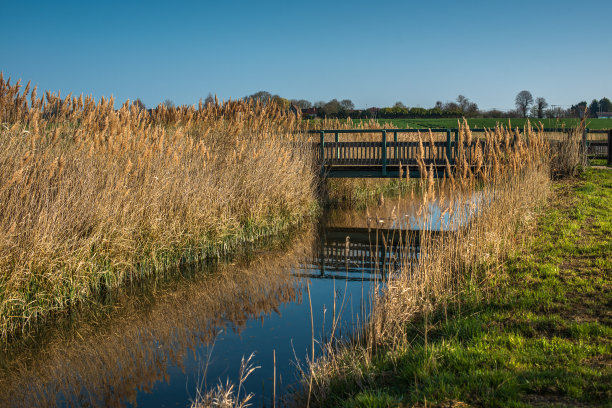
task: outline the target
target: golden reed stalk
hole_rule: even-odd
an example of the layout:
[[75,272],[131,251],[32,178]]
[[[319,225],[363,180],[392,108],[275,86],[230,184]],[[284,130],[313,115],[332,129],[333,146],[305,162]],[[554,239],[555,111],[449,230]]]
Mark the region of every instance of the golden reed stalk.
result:
[[115,110],[113,98],[96,101],[89,97],[45,93],[40,99],[28,84],[23,90],[19,82],[13,85],[0,74],[0,330],[0,339],[15,334],[59,311],[129,282],[166,269],[182,261],[191,261],[217,255],[240,242],[296,223],[314,207],[317,178],[311,149],[304,142],[301,120],[274,105],[239,101],[172,108],[161,106],[149,111],[127,102]]

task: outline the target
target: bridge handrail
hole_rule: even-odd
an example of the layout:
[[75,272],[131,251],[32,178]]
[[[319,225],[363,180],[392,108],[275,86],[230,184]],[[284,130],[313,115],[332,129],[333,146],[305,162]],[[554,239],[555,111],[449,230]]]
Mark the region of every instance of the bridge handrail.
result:
[[[459,140],[459,128],[405,129],[388,129],[330,129],[308,130],[307,134],[317,134],[321,138],[318,147],[320,150],[320,157],[322,161],[321,174],[325,176],[325,159],[326,145],[330,146],[336,151],[332,154],[340,159],[340,153],[339,134],[380,134],[381,138],[379,143],[381,147],[381,169],[380,173],[382,177],[388,177],[387,166],[391,164],[388,160],[387,155],[387,148],[390,147],[394,148],[394,157],[398,156],[398,134],[403,133],[431,132],[442,133],[446,133],[446,139],[442,146],[446,145],[444,155],[452,166],[460,145]],[[583,128],[582,135],[581,148],[583,152],[587,153],[593,141],[588,140],[588,134],[608,134],[608,164],[612,164],[612,130],[596,129],[592,130],[588,128]],[[544,132],[555,133],[570,131],[573,128],[535,128]],[[470,130],[473,133],[481,133],[490,130],[489,128],[475,128]],[[325,141],[326,134],[329,135],[333,134],[335,143]],[[525,129],[517,128],[519,134],[525,135]],[[393,142],[388,140],[388,133],[393,133]],[[431,147],[441,146],[434,142]]]
[[[412,128],[406,129],[382,128],[380,129],[330,129],[308,130],[307,133],[312,134],[319,134],[322,132],[329,134],[342,133],[380,133],[384,131],[388,133],[406,133],[429,132],[440,133],[449,131],[454,132],[460,130],[457,128]],[[576,128],[544,128],[543,132],[563,132],[575,129]],[[586,128],[585,130],[589,133],[608,133],[610,130],[602,129],[592,129]],[[469,130],[472,132],[483,132],[492,130],[494,128],[474,128]],[[524,129],[519,128],[519,132]],[[532,128],[535,130],[540,130],[537,128]]]

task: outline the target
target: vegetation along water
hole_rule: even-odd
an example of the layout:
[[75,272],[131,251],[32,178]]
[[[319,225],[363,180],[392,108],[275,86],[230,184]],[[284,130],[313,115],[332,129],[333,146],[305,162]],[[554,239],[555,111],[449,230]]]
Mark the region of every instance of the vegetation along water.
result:
[[[38,97],[34,88],[12,85],[0,76],[0,335],[3,346],[0,379],[0,402],[5,405],[119,406],[188,403],[198,406],[245,406],[249,403],[307,406],[382,406],[474,403],[479,405],[610,404],[610,359],[610,170],[588,170],[581,143],[584,120],[574,130],[551,137],[527,122],[521,132],[498,122],[482,133],[472,133],[467,121],[457,122],[459,143],[453,164],[446,160],[443,178],[436,179],[423,145],[434,145],[435,134],[428,132],[409,135],[417,145],[420,179],[322,181],[307,128],[382,128],[380,122],[324,121],[312,124],[270,102],[242,101],[173,108],[162,105],[150,112],[128,102],[116,111],[114,101],[50,94]],[[359,212],[345,211],[321,214],[322,204],[361,208]],[[215,262],[252,242],[256,250]]]

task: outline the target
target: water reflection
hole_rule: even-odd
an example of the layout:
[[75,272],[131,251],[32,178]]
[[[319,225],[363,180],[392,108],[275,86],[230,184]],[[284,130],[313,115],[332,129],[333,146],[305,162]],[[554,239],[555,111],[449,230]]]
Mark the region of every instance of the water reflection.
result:
[[[274,368],[272,357],[276,355],[277,389],[282,391],[296,382],[295,362],[310,354],[311,337],[310,308],[305,289],[307,280],[310,291],[316,339],[326,338],[331,328],[331,321],[340,317],[343,323],[339,334],[350,334],[368,312],[369,295],[379,287],[386,274],[407,257],[415,257],[418,251],[419,234],[416,228],[419,206],[416,200],[398,200],[361,212],[336,212],[328,215],[318,227],[309,228],[282,249],[258,253],[247,260],[221,265],[212,272],[200,273],[162,289],[153,288],[150,296],[123,295],[114,305],[110,315],[78,322],[72,330],[54,330],[39,340],[45,345],[25,349],[4,358],[0,375],[0,406],[165,406],[186,405],[191,397],[195,397],[197,382],[205,376],[208,387],[227,377],[235,381],[242,357],[256,352],[254,364],[260,366],[245,383],[246,391],[256,393],[255,406],[270,403]],[[431,205],[432,220],[439,219],[439,230],[464,221],[453,218],[452,204],[441,200]]]
[[[46,346],[33,355],[26,349],[18,357],[3,363],[6,368],[0,378],[0,406],[122,406],[139,402],[140,395],[156,391],[161,383],[171,383],[176,372],[185,373],[193,369],[193,357],[201,346],[210,344],[220,332],[239,333],[245,330],[250,322],[278,312],[280,304],[291,302],[301,302],[300,284],[288,271],[291,266],[308,255],[308,245],[295,245],[283,254],[276,253],[262,254],[245,264],[221,265],[216,271],[197,280],[179,283],[179,287],[164,291],[156,291],[153,297],[142,299],[130,297],[117,302],[111,317],[82,323],[71,333],[57,332],[52,339],[46,339]],[[183,381],[180,395],[173,395],[176,400],[185,403],[188,399]],[[300,243],[309,242],[312,236],[306,236]]]
[[485,193],[481,191],[465,196],[458,192],[438,189],[436,193],[436,198],[423,203],[422,197],[414,195],[393,200],[387,200],[372,208],[361,211],[332,211],[328,216],[327,227],[332,228],[336,227],[341,228],[349,226],[353,228],[361,228],[370,230],[379,229],[407,231],[417,231],[421,230],[434,231],[455,231],[467,225],[484,201],[486,197]]

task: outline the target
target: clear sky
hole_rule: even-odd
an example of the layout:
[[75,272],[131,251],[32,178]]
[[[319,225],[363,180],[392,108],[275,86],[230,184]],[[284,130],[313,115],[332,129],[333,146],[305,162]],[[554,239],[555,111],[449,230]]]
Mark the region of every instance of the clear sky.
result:
[[524,89],[546,98],[550,104],[565,105],[606,96],[612,99],[612,0],[570,1],[424,1],[190,1],[56,1],[0,0],[0,71],[14,79],[30,80],[41,89],[98,97],[114,95],[118,101],[141,98],[149,108],[168,98],[179,104],[194,104],[210,92],[224,99],[237,98],[263,90],[286,97],[311,100],[352,99],[357,107],[390,106],[398,100],[409,106],[432,107],[437,100],[452,101],[461,93],[483,108],[513,109],[515,94]]

